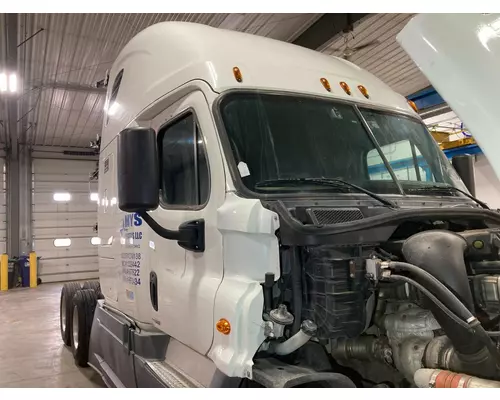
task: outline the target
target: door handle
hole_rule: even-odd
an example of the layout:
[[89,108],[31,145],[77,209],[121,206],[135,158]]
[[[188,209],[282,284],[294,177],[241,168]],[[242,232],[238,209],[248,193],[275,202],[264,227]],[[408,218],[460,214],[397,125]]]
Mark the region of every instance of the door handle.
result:
[[155,311],[158,311],[158,281],[157,276],[155,272],[150,272],[150,280],[149,284],[150,290],[150,297],[152,306]]

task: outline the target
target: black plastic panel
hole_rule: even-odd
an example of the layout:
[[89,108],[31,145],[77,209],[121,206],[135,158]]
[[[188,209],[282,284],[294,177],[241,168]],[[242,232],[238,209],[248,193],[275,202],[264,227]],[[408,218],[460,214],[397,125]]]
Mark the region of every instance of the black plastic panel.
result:
[[364,218],[363,214],[359,208],[313,208],[308,211],[310,216],[314,224],[321,225],[328,225],[342,223],[359,220]]
[[328,246],[306,247],[303,268],[305,279],[305,288],[304,293],[306,300],[304,304],[304,319],[310,319],[318,325],[318,332],[317,337],[321,339],[347,337],[355,337],[362,333],[365,325],[366,314],[365,303],[368,282],[365,277],[364,268],[364,261],[360,258],[339,258],[338,250]]

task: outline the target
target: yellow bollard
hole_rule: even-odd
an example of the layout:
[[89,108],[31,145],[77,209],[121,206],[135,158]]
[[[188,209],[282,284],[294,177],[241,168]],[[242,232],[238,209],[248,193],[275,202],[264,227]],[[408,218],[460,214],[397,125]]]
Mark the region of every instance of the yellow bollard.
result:
[[37,287],[37,257],[35,252],[31,252],[29,256],[30,274],[30,288]]
[[8,255],[3,253],[0,257],[0,291],[7,291],[8,289]]

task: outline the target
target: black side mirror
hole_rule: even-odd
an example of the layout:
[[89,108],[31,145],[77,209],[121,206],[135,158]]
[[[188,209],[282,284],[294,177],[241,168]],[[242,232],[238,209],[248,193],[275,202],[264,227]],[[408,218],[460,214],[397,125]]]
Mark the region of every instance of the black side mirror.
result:
[[475,182],[474,165],[475,157],[472,155],[460,155],[452,158],[452,164],[454,168],[460,177],[471,194],[475,197]]
[[176,231],[163,228],[146,212],[154,210],[159,207],[159,162],[156,135],[154,129],[137,127],[139,128],[128,128],[121,131],[118,136],[117,149],[118,195],[118,206],[120,210],[130,213],[137,212],[151,228],[155,232],[162,237],[169,240],[176,240],[181,247],[194,252],[203,252],[205,248],[205,224],[203,219],[189,221],[180,225]]
[[125,212],[138,212],[154,210],[159,206],[159,166],[157,144],[155,131],[150,128],[135,127],[122,130],[118,135],[117,148],[118,202],[119,209]]

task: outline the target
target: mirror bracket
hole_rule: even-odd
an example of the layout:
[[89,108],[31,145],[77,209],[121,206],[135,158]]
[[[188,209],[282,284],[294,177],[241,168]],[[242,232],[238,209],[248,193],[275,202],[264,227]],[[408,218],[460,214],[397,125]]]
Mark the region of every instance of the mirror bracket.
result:
[[196,220],[188,221],[184,223],[179,226],[180,239],[178,241],[179,246],[186,249],[195,252],[204,252],[205,248],[205,223],[204,219],[198,219]]
[[199,219],[185,222],[179,226],[179,230],[170,230],[165,228],[160,225],[145,211],[140,211],[139,214],[155,233],[164,238],[170,240],[176,240],[179,246],[187,250],[195,252],[204,252],[205,248],[205,223],[204,219]]

